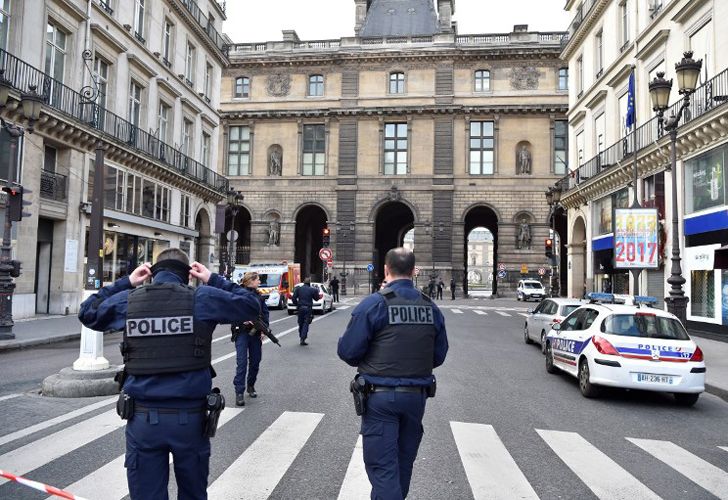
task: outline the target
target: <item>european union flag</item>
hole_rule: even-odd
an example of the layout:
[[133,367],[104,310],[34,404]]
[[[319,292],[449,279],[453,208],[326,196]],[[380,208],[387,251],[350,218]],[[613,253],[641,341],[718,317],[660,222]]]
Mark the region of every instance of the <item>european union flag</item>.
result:
[[629,81],[628,92],[628,101],[626,119],[626,128],[630,129],[634,126],[636,121],[635,116],[635,74],[633,69],[630,75]]

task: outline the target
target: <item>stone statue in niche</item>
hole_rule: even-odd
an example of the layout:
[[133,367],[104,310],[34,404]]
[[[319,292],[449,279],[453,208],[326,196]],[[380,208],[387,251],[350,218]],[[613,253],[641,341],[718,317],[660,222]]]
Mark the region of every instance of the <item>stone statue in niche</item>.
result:
[[270,176],[281,176],[282,174],[283,151],[281,146],[276,144],[271,146],[269,150],[268,172]]
[[273,219],[269,224],[269,229],[268,231],[269,235],[268,246],[279,246],[280,242],[280,223],[277,219]]
[[526,219],[523,217],[519,226],[516,243],[517,249],[531,249],[531,234],[530,227]]
[[530,175],[532,165],[531,154],[528,149],[528,148],[524,143],[518,151],[516,160],[517,168],[517,174],[525,174]]

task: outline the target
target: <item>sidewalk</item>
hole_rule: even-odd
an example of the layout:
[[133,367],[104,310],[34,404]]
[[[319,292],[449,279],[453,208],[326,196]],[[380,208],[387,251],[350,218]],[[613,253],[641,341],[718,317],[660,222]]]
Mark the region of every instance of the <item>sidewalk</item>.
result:
[[706,377],[706,390],[728,401],[728,342],[713,340],[695,335],[691,335],[693,339],[703,351],[707,368]]
[[0,352],[9,350],[29,347],[37,345],[58,342],[81,337],[81,324],[75,314],[66,316],[58,315],[37,316],[33,318],[19,320],[15,320],[15,324],[13,328],[15,339],[9,340],[0,340]]

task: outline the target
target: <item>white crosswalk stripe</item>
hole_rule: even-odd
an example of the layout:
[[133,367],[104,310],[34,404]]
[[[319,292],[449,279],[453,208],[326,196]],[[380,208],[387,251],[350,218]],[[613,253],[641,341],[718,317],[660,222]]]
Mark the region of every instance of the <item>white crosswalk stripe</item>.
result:
[[720,446],[719,447],[719,448],[727,452],[728,452],[728,447]]
[[451,308],[451,312],[455,314],[464,314],[462,310],[453,308],[452,310]]
[[480,310],[474,310],[473,312],[478,315],[487,315],[487,312]]
[[363,443],[361,434],[358,438],[343,482],[337,500],[370,500],[371,488],[365,468],[363,460]]
[[636,498],[645,499],[659,499],[660,497],[640,482],[610,458],[595,447],[578,434],[572,432],[537,430],[539,434],[573,472],[591,489],[598,498],[631,500]]
[[520,315],[524,317],[529,317],[529,314],[525,313],[517,313]]
[[495,313],[505,317],[511,317],[511,315],[502,311],[500,311],[496,310]]
[[626,439],[644,450],[713,494],[719,498],[728,499],[728,473],[669,441],[628,438]]
[[348,306],[337,306],[336,310],[345,310],[350,308],[350,306],[346,305]]
[[496,433],[493,427],[489,425],[455,422],[450,422],[451,427],[462,462],[472,489],[475,500],[494,499],[538,499],[537,495]]
[[213,498],[235,498],[241,500],[256,500],[268,498],[318,425],[324,415],[319,413],[303,413],[285,412],[214,482],[208,489],[208,497]]
[[[74,495],[89,498],[102,498],[106,500],[112,500],[121,499],[128,494],[126,471],[124,467],[125,454],[118,457],[65,489],[74,493]],[[244,409],[230,408],[225,408],[219,417],[218,426],[218,430],[235,417],[241,413]],[[51,500],[57,497],[49,497],[48,500]],[[170,463],[172,463],[172,457],[170,454]]]

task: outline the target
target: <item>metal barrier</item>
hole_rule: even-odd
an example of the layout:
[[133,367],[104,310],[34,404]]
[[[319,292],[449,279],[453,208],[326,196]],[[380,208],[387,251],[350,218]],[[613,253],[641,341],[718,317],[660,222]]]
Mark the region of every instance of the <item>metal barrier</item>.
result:
[[67,182],[67,178],[65,175],[43,170],[41,172],[40,195],[43,198],[58,201],[66,201],[67,197],[66,188]]

